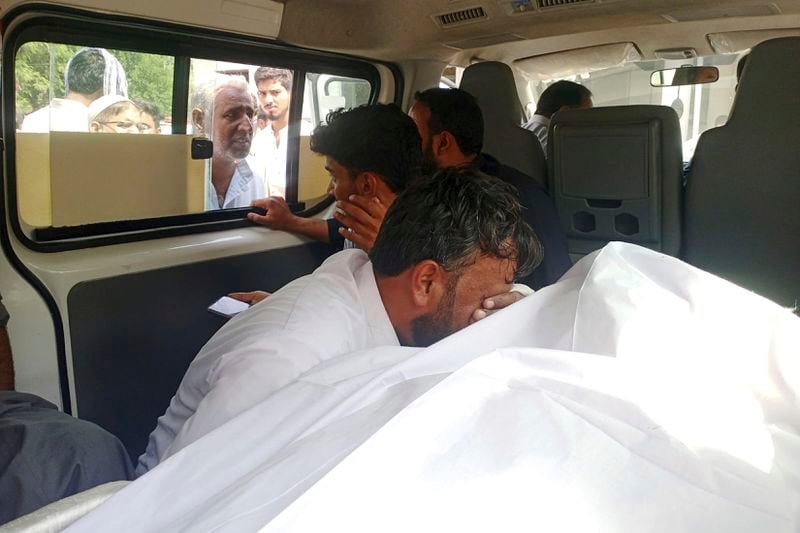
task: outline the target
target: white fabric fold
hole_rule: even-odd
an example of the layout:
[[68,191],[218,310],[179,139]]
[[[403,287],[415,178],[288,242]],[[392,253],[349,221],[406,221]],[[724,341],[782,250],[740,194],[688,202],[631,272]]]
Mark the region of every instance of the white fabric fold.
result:
[[562,280],[424,350],[395,347],[374,348],[325,361],[233,419],[182,449],[76,524],[70,531],[120,530],[157,531],[313,531],[325,528],[346,531],[726,531],[797,531],[800,487],[799,319],[773,303],[667,256],[630,245],[613,243],[578,263]]

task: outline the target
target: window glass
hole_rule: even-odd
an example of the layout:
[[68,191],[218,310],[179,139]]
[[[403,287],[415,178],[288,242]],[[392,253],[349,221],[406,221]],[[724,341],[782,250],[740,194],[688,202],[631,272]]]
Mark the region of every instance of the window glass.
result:
[[[654,61],[631,63],[619,67],[578,74],[566,79],[585,85],[592,91],[594,106],[604,106],[646,104],[673,106],[679,116],[682,134],[684,160],[688,161],[692,158],[699,137],[705,130],[722,125],[726,122],[733,100],[736,83],[736,66],[739,55],[725,54],[678,61]],[[668,68],[675,68],[686,64],[695,66],[714,65],[719,69],[719,80],[713,83],[659,88],[650,86],[650,77],[653,71]],[[534,85],[536,94],[540,94],[551,84],[558,80],[544,80]],[[530,117],[535,109],[535,102],[529,102],[525,108]]]
[[214,155],[207,163],[207,192],[205,206],[207,210],[241,207],[248,207],[253,200],[271,195],[286,197],[288,125],[294,75],[293,71],[274,66],[252,65],[193,59],[191,63],[191,96],[188,108],[188,131],[205,136],[213,141]]
[[321,73],[308,73],[306,76],[300,132],[300,139],[298,173],[298,201],[309,207],[326,198],[330,180],[326,170],[324,158],[313,153],[310,148],[310,136],[314,128],[323,121],[329,112],[343,108],[348,109],[369,103],[372,92],[371,84],[368,80]]
[[[314,128],[331,110],[368,103],[374,90],[368,80],[326,73],[307,73],[298,80],[294,71],[278,65],[246,64],[190,58],[188,88],[185,94],[172,94],[179,84],[174,80],[176,60],[174,56],[45,42],[22,43],[15,53],[15,169],[17,200],[22,230],[46,240],[106,231],[107,225],[76,233],[62,230],[91,224],[141,220],[251,206],[251,201],[275,194],[302,203],[325,197],[328,179],[319,157],[310,159],[309,138]],[[292,88],[297,81],[305,83],[299,139],[288,139]],[[197,137],[213,141],[204,145],[208,158],[198,158]],[[173,98],[182,105],[185,98],[186,116],[173,116]],[[294,160],[298,144],[301,162]],[[173,120],[186,122],[173,129]],[[294,183],[298,166],[301,177]]]
[[73,226],[92,223],[180,214],[202,206],[192,204],[192,177],[203,169],[188,158],[188,142],[165,134],[170,133],[174,58],[169,56],[32,41],[20,46],[15,59],[16,111],[16,164],[17,194],[22,223],[30,227]]

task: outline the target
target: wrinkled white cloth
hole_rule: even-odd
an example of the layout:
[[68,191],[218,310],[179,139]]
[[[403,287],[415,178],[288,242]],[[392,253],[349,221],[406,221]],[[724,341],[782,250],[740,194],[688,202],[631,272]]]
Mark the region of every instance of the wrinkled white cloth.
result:
[[55,98],[45,107],[26,115],[20,127],[21,132],[41,133],[53,131],[88,132],[89,118],[88,107],[80,102],[67,99]]
[[800,487],[800,357],[800,319],[773,303],[671,258],[636,246],[614,243],[576,264],[562,280],[424,350],[391,347],[371,349],[328,360],[163,462],[76,524],[70,531],[118,530],[313,531],[323,528],[346,531],[717,531],[797,531]]
[[206,184],[206,192],[205,209],[209,210],[250,207],[252,201],[266,197],[262,178],[252,170],[246,160],[240,160],[237,164],[236,168],[221,205],[209,173]]
[[398,346],[399,342],[381,301],[370,262],[364,251],[354,250],[333,255],[310,275],[299,278],[273,294],[266,300],[237,315],[221,328],[200,351],[189,367],[165,414],[160,418],[137,467],[137,474],[141,475],[163,460],[269,396],[273,392],[288,384],[313,367],[330,358],[381,345]]

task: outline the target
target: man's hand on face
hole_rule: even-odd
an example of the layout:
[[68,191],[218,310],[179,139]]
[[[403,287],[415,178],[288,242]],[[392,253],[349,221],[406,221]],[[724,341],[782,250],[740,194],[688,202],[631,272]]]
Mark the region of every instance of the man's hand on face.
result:
[[335,206],[343,212],[336,210],[333,217],[351,231],[344,228],[339,229],[341,234],[367,253],[371,251],[387,210],[386,206],[376,197],[368,198],[358,195],[351,195],[348,201],[338,201]]
[[267,298],[271,293],[263,291],[253,291],[251,292],[236,292],[228,294],[228,296],[234,299],[250,304],[251,306],[256,304]]
[[287,230],[291,229],[291,223],[295,215],[292,214],[286,202],[283,198],[276,196],[266,198],[252,201],[251,206],[261,208],[266,210],[266,215],[260,215],[256,213],[248,213],[248,219],[252,222],[262,225],[274,230]]
[[475,310],[471,318],[470,323],[476,322],[503,308],[507,307],[523,298],[527,295],[512,289],[511,291],[488,297],[483,300],[481,308]]

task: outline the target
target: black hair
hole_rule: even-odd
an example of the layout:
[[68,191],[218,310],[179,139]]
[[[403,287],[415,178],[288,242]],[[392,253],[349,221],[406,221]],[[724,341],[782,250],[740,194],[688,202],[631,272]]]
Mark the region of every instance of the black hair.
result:
[[104,89],[104,78],[106,66],[104,57],[100,49],[90,49],[81,50],[71,58],[67,75],[67,85],[70,92],[74,92],[86,95],[90,95]]
[[312,152],[330,157],[343,166],[352,176],[368,171],[376,173],[394,193],[399,193],[421,173],[422,153],[420,136],[413,120],[393,104],[375,104],[362,106],[347,110],[341,109],[330,112],[325,123],[320,124],[314,131],[309,142]]
[[150,115],[153,119],[157,129],[160,122],[163,118],[163,116],[156,105],[150,102],[144,100],[138,99],[132,99],[133,103],[143,112]]
[[742,74],[747,62],[749,58],[750,52],[742,56],[738,61],[736,69],[737,85],[740,83]]
[[563,106],[574,108],[579,106],[584,98],[592,98],[592,93],[588,88],[582,85],[569,81],[562,80],[552,84],[543,92],[538,101],[535,113],[549,118]]
[[447,131],[453,135],[462,153],[466,155],[475,155],[481,152],[483,144],[484,128],[483,115],[474,96],[464,90],[453,88],[433,88],[420,92],[416,92],[414,96],[416,101],[426,106],[430,111],[430,118],[428,122],[428,127],[432,135]]
[[458,274],[484,254],[500,258],[511,258],[517,261],[516,277],[524,277],[542,261],[543,249],[533,230],[522,218],[517,195],[512,187],[499,179],[486,175],[470,167],[452,168],[440,170],[432,176],[419,179],[394,201],[387,213],[370,254],[374,272],[380,276],[395,276],[424,260],[433,260],[449,272]]
[[254,81],[256,85],[263,81],[276,81],[282,84],[287,92],[291,92],[293,79],[293,75],[290,70],[270,67],[259,67],[254,74]]

